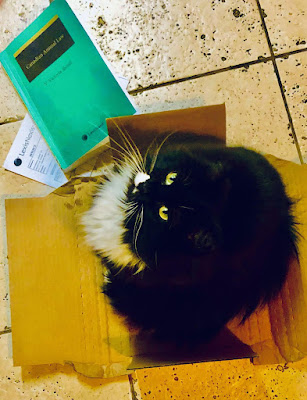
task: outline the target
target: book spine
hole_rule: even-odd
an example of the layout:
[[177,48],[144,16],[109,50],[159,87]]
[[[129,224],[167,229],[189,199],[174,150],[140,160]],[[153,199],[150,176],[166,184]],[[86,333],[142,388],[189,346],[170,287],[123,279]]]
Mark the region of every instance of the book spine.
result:
[[66,163],[64,159],[59,151],[42,118],[35,104],[32,100],[30,95],[27,89],[20,79],[18,79],[19,73],[14,66],[10,61],[5,50],[0,55],[0,60],[10,79],[17,90],[21,98],[32,117],[42,134],[47,144],[59,163],[62,169],[66,167]]

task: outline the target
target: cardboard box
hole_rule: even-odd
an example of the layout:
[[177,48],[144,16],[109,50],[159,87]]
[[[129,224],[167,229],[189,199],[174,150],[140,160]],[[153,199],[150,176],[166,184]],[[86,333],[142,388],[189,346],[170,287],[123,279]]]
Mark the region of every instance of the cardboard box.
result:
[[[6,209],[12,325],[13,355],[14,364],[23,366],[58,363],[73,363],[76,370],[86,375],[110,377],[124,374],[136,368],[184,363],[258,356],[258,362],[279,362],[301,359],[307,352],[306,326],[307,322],[305,312],[307,280],[307,250],[305,241],[301,242],[301,268],[293,264],[286,286],[278,299],[268,307],[255,313],[241,328],[234,321],[211,343],[200,347],[194,353],[176,348],[170,343],[163,345],[153,342],[147,337],[127,328],[122,318],[115,314],[100,289],[102,282],[102,264],[84,242],[82,230],[78,223],[80,214],[90,206],[92,194],[99,178],[76,178],[60,189],[44,198],[6,199]],[[141,149],[154,135],[167,129],[183,129],[213,134],[225,139],[225,107],[222,105],[119,118],[107,121],[110,135],[117,143],[121,141],[120,131],[129,133]],[[307,166],[300,166],[271,157],[269,159],[281,173],[288,187],[290,195],[302,198],[297,207],[298,219],[306,218],[307,206]],[[300,232],[307,234],[306,226],[300,225]]]

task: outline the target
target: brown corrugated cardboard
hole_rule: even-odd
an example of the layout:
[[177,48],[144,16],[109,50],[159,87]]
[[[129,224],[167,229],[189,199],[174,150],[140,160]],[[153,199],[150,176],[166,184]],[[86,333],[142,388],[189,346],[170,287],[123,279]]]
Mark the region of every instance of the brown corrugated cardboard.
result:
[[[255,356],[254,349],[259,355],[259,362],[274,362],[300,358],[307,352],[305,336],[306,328],[306,317],[301,308],[304,300],[302,286],[306,284],[306,244],[302,242],[301,270],[294,266],[282,294],[271,306],[254,314],[243,327],[237,327],[233,322],[213,343],[198,349],[197,353],[182,352],[170,345],[163,346],[150,342],[147,338],[127,329],[122,319],[114,313],[100,290],[102,282],[102,267],[99,260],[90,250],[84,242],[81,229],[78,225],[78,215],[89,207],[91,196],[97,182],[96,178],[77,178],[60,190],[44,198],[6,200],[7,226],[14,365],[32,365],[69,362],[74,364],[76,369],[88,375],[109,377],[126,373],[128,368],[137,368],[187,362],[247,357]],[[124,131],[128,131],[141,149],[143,140],[142,132],[158,133],[166,129],[195,130],[201,125],[201,131],[225,137],[225,106],[214,106],[194,109],[119,118],[108,122],[110,136],[118,132],[118,127]],[[306,219],[307,205],[307,167],[299,166],[270,157],[270,161],[279,169],[289,186],[289,193],[297,198],[300,193],[304,197],[298,204],[298,216]],[[306,227],[302,224],[301,231],[307,234]]]
[[307,165],[299,165],[268,155],[267,158],[280,173],[286,186],[288,193],[297,203],[295,207],[295,213],[298,224],[298,229],[301,235],[299,247],[300,255],[300,266],[295,262],[292,263],[287,280],[279,296],[268,306],[264,309],[256,313],[248,320],[244,326],[235,331],[236,335],[247,344],[251,345],[254,350],[258,353],[259,357],[254,360],[255,363],[272,363],[294,361],[298,360],[307,355],[307,244]]

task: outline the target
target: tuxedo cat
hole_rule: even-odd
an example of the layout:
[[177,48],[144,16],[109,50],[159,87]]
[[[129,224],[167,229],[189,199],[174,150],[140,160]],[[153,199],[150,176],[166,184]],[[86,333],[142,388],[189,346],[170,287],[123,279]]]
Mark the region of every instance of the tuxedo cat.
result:
[[260,305],[267,303],[279,292],[285,280],[291,259],[298,256],[296,227],[292,211],[292,202],[287,195],[281,177],[263,156],[253,151],[240,147],[226,147],[224,143],[213,137],[180,132],[164,134],[152,143],[143,157],[131,142],[126,141],[126,148],[122,148],[123,160],[117,163],[98,189],[91,208],[82,218],[89,244],[102,257],[107,269],[106,280],[103,290],[116,310],[127,318],[127,322],[161,338],[182,341],[208,341],[219,332],[228,321],[239,315],[243,321]]

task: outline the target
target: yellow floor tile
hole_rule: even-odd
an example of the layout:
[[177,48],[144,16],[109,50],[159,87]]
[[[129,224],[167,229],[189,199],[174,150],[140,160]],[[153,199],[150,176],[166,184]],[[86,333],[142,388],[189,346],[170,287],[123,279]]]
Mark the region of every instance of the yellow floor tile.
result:
[[1,92],[0,101],[0,124],[2,123],[19,120],[23,119],[27,111],[21,100],[18,95],[4,71],[2,66],[0,63],[0,88]]
[[32,22],[36,19],[39,14],[50,4],[49,0],[32,0],[27,2],[18,0],[2,0],[0,3],[0,30],[1,34],[0,39],[0,51],[4,50],[5,47],[20,33]]
[[265,20],[270,37],[273,49],[275,54],[306,48],[307,27],[306,20],[306,0],[286,0],[280,1],[264,0],[260,0],[261,7],[263,8]]
[[194,0],[186,2],[175,0],[144,1],[140,2],[125,0],[111,3],[107,0],[89,2],[85,0],[68,0],[69,4],[88,27],[103,51],[116,70],[130,79],[130,89],[148,85],[172,79],[184,77],[252,60],[269,55],[269,50],[261,24],[257,7],[256,1],[234,0],[220,1],[222,0],[204,1]]
[[277,65],[280,72],[282,83],[284,87],[287,100],[296,133],[304,159],[305,163],[307,162],[307,84],[307,52],[291,55],[286,59],[277,59]]
[[135,101],[143,112],[149,112],[222,103],[226,102],[227,138],[228,143],[234,145],[243,145],[263,152],[270,153],[278,157],[298,162],[298,154],[288,126],[288,120],[278,84],[271,61],[244,68],[237,69],[165,87],[143,92],[134,97]]
[[267,366],[255,366],[248,360],[237,360],[168,367],[142,370],[137,372],[138,381],[143,400],[209,400],[213,399],[226,400],[248,400],[252,399],[259,400],[305,400],[307,391],[307,358],[297,363],[290,363],[285,366],[281,365]]

